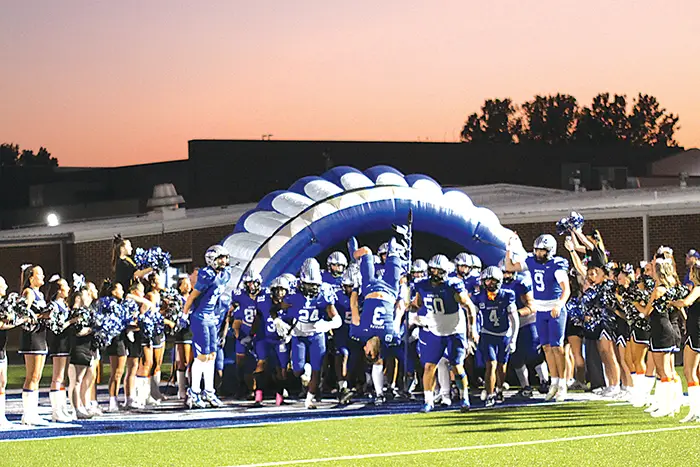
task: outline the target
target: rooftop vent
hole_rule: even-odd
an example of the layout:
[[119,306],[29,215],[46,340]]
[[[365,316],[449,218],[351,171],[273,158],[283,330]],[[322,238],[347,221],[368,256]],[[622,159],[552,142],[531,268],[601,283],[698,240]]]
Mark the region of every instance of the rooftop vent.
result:
[[148,200],[147,205],[149,211],[157,212],[161,212],[178,210],[181,204],[185,203],[184,198],[178,194],[173,184],[169,183],[161,184],[154,186],[152,197]]

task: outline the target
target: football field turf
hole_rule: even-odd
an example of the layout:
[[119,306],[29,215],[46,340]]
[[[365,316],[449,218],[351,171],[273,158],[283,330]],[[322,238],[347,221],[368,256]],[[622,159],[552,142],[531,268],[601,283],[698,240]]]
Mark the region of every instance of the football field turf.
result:
[[0,465],[23,466],[148,465],[157,466],[309,465],[516,465],[643,465],[694,465],[700,457],[700,424],[685,426],[677,422],[682,417],[655,419],[629,405],[607,401],[590,401],[478,410],[463,414],[453,410],[422,414],[375,415],[356,417],[319,419],[302,422],[280,423],[213,429],[188,429],[174,431],[0,442]]

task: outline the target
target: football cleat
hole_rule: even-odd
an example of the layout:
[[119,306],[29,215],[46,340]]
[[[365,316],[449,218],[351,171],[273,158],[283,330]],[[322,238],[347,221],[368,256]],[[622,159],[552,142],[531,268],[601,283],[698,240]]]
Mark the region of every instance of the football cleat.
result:
[[527,386],[523,388],[517,393],[517,397],[523,399],[529,399],[533,397],[533,391],[532,387],[528,386]]
[[460,412],[465,413],[469,411],[470,411],[471,405],[470,407],[470,402],[467,400],[461,400],[460,403]]
[[385,395],[383,394],[379,395],[377,395],[374,400],[374,405],[376,406],[380,406],[385,404],[386,400],[387,400]]
[[190,409],[202,408],[207,408],[207,403],[201,398],[199,393],[195,393],[192,389],[188,389],[186,402],[185,403],[186,407]]
[[497,391],[495,397],[496,403],[503,403],[505,400],[503,391]]
[[202,398],[203,402],[207,403],[210,407],[215,408],[219,408],[224,406],[223,402],[216,396],[215,392],[211,391],[204,391],[202,394]]
[[541,382],[539,386],[538,391],[541,394],[546,394],[548,393],[550,389],[550,385],[549,382]]
[[449,407],[452,405],[452,401],[449,397],[445,396],[443,396],[440,401],[440,405],[444,407]]
[[420,411],[420,412],[424,413],[428,413],[434,410],[434,406],[431,404],[427,404],[427,403],[423,405]]

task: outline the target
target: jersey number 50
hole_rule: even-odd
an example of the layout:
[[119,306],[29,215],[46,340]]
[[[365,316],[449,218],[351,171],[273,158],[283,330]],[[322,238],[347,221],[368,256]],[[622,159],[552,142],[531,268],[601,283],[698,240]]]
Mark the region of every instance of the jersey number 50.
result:
[[442,298],[438,297],[426,297],[425,304],[426,308],[436,314],[445,314],[445,307]]

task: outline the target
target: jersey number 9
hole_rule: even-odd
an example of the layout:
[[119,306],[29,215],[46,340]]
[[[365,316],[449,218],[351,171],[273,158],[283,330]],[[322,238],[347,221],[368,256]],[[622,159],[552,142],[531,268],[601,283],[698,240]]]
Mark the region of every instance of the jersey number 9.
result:
[[539,292],[543,292],[545,289],[544,275],[544,271],[538,271],[540,270],[536,271],[535,272],[533,276],[533,280],[535,284],[535,289]]

